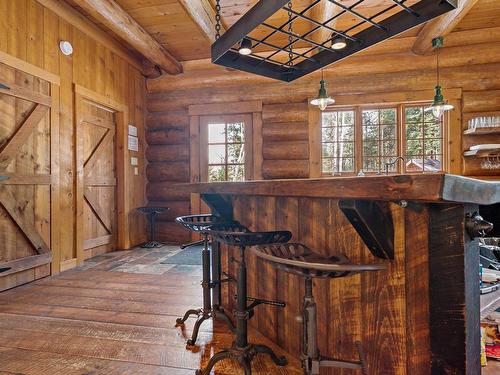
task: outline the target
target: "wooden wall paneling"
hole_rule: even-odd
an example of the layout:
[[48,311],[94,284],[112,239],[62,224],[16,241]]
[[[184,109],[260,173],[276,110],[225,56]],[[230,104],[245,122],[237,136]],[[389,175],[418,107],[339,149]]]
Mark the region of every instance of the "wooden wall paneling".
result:
[[[301,336],[302,326],[297,317],[302,317],[302,301],[304,293],[304,283],[303,278],[277,269],[276,299],[287,302],[286,308],[277,310],[278,315],[276,328],[277,332],[277,340],[278,344],[293,355],[298,356],[301,351]],[[299,242],[299,198],[277,197],[275,208],[275,225],[277,230],[288,230],[292,232],[292,237],[291,242]]]
[[[362,320],[365,328],[362,335],[362,339],[366,354],[369,372],[373,372],[397,374],[406,374],[407,353],[406,348],[406,315],[405,292],[405,232],[404,209],[395,204],[391,204],[392,217],[395,229],[394,240],[395,258],[390,263],[387,270],[363,274],[361,287],[362,293]],[[363,262],[370,263],[375,262],[374,257],[366,250],[363,255]],[[390,331],[384,327],[391,327]]]
[[[257,279],[257,293],[256,297],[271,300],[275,300],[277,296],[277,271],[273,266],[259,258],[255,260],[253,266],[254,267],[253,277]],[[259,197],[256,203],[257,231],[264,231],[277,230],[275,221],[276,215],[276,197]],[[258,327],[260,332],[266,332],[266,336],[273,340],[277,340],[277,325],[278,315],[282,313],[281,309],[273,306],[266,305],[262,305],[256,308],[256,313],[255,318],[258,322]],[[260,281],[265,280],[267,281],[264,283]]]
[[[60,262],[69,261],[76,258],[75,237],[75,203],[74,180],[76,176],[75,161],[75,128],[73,123],[75,110],[78,103],[74,102],[73,91],[73,56],[56,55],[58,63],[58,70],[62,78],[61,82],[60,91],[59,119],[60,123],[60,144],[58,150],[60,161],[60,173],[59,177],[61,184],[61,192],[59,201],[61,224],[59,238],[60,236],[61,246]],[[54,36],[50,38],[51,43],[57,43],[57,38],[63,38],[73,43],[73,29],[65,20],[59,20],[56,24],[58,28]],[[53,13],[47,11],[46,23],[49,17],[53,17]],[[54,50],[53,45],[47,45],[47,50],[50,51]],[[47,59],[52,57],[48,54]],[[59,264],[55,267],[59,268]]]
[[430,341],[429,336],[429,309],[427,304],[422,302],[428,300],[429,290],[429,271],[428,267],[429,249],[428,225],[429,217],[428,206],[421,205],[416,208],[420,213],[411,208],[405,210],[405,233],[406,253],[405,257],[406,297],[406,331],[407,359],[407,374],[413,374],[430,375],[431,371]]
[[114,53],[120,56],[129,64],[139,71],[141,71],[142,66],[138,60],[120,43],[109,36],[110,35],[91,22],[84,16],[72,8],[67,4],[63,2],[55,0],[35,0],[44,7],[45,11],[49,10],[52,16],[57,16],[56,19],[64,19],[69,21],[73,26],[96,42],[101,44]]
[[[357,340],[363,342],[362,336],[365,330],[370,329],[363,320],[361,311],[362,305],[361,299],[362,289],[362,275],[354,275],[348,277],[331,280],[329,284],[329,293],[323,299],[322,303],[330,304],[330,318],[328,328],[329,338],[326,351],[324,355],[337,357],[348,360],[359,360],[355,344]],[[326,248],[329,254],[344,254],[354,263],[362,263],[363,253],[368,251],[360,238],[338,206],[338,201],[329,199],[327,203],[326,219],[324,224],[327,229]],[[353,371],[343,370],[343,374],[351,374]],[[365,351],[370,349],[365,345]]]
[[[60,86],[44,93],[53,97],[58,92],[60,100],[51,112],[51,124],[57,118],[59,122],[59,145],[61,152],[52,152],[53,155],[61,154],[58,176],[52,176],[51,182],[59,182],[60,200],[51,199],[52,208],[58,207],[60,211],[60,224],[57,233],[52,230],[51,243],[59,239],[61,246],[54,253],[52,272],[58,272],[59,262],[67,260],[66,264],[70,265],[75,253],[75,245],[74,231],[75,226],[74,185],[75,171],[74,160],[71,154],[74,149],[73,109],[73,83],[89,88],[108,98],[130,104],[136,99],[140,109],[135,112],[138,117],[143,116],[145,99],[145,82],[139,70],[142,65],[128,51],[82,16],[60,1],[44,0],[39,1],[31,0],[14,1],[0,0],[1,14],[10,14],[0,25],[1,36],[0,41],[0,61]],[[144,187],[143,174],[130,181],[134,201]],[[65,56],[60,53],[58,46],[60,40],[68,40],[73,44],[75,53],[71,56]],[[131,215],[129,224],[144,236],[144,231],[140,231],[142,218]],[[46,208],[40,203],[36,209],[35,220],[42,223],[38,218]],[[16,177],[12,182],[27,184],[28,180]],[[37,196],[44,194],[45,187],[34,189]],[[138,85],[136,90],[128,90],[128,85]],[[138,125],[140,132],[144,122],[143,118]],[[42,182],[44,176],[38,176],[38,181]],[[34,142],[33,147],[40,147]],[[135,235],[132,228],[131,237]]]

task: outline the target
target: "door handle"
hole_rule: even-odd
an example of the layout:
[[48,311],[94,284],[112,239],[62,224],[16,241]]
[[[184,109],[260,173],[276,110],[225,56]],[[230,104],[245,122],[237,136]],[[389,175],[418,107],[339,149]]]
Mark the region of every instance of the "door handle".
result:
[[0,89],[3,89],[10,90],[10,87],[7,86],[1,83],[0,84]]
[[9,176],[1,176],[0,174],[0,181],[4,181],[9,179],[11,177]]

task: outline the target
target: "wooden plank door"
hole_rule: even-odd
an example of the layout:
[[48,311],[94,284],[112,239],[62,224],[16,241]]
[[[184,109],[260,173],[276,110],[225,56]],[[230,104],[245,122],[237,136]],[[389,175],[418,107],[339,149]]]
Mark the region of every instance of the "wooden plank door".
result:
[[51,115],[50,108],[52,104],[50,82],[0,63],[0,290],[8,289],[34,280],[49,275],[52,256],[50,249],[51,239],[51,193],[51,158],[56,156],[51,153]]
[[116,241],[116,189],[117,185],[115,161],[115,132],[116,128],[114,111],[104,106],[81,97],[77,95],[76,117],[77,121],[77,168],[78,172],[77,185],[77,256],[78,262],[91,257],[114,250]]

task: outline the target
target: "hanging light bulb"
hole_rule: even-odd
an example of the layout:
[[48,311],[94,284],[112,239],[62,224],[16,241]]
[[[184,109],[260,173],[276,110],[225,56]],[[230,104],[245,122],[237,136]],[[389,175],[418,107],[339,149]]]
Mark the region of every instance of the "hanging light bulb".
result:
[[251,40],[247,38],[243,38],[240,44],[240,46],[238,50],[239,54],[244,55],[250,55],[252,52],[252,44]]
[[320,88],[318,93],[318,97],[314,99],[309,102],[313,105],[318,106],[321,111],[326,110],[327,106],[335,103],[335,100],[328,96],[326,89],[326,85],[324,80],[323,77],[323,69],[321,72],[322,75],[320,83]]
[[449,104],[446,102],[442,93],[442,89],[439,83],[439,50],[443,45],[443,37],[439,37],[432,40],[432,46],[437,49],[437,84],[435,87],[435,94],[432,105],[426,108],[425,111],[431,111],[436,118],[441,118],[445,112],[454,109],[453,105]]

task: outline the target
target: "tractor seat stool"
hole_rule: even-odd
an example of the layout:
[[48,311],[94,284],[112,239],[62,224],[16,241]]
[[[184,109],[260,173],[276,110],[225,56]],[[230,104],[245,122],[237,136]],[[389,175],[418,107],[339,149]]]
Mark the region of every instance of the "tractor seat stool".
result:
[[387,268],[385,264],[351,264],[348,258],[343,255],[325,257],[315,253],[303,244],[297,243],[287,243],[285,244],[273,244],[256,246],[253,250],[257,256],[279,269],[305,278],[305,294],[303,302],[302,319],[303,327],[302,350],[302,365],[305,375],[319,375],[321,367],[329,367],[353,369],[360,369],[363,375],[368,375],[363,351],[360,342],[356,342],[359,355],[359,361],[349,361],[327,358],[320,355],[317,343],[317,309],[312,290],[312,278],[335,278],[344,277],[358,273],[383,270]]
[[166,211],[171,208],[165,207],[140,207],[136,210],[143,214],[145,214],[149,223],[150,231],[150,236],[149,240],[145,243],[141,245],[141,248],[158,248],[164,245],[160,242],[156,241],[155,228],[156,217],[157,215]]
[[[253,315],[254,309],[257,305],[264,304],[268,304],[276,306],[284,307],[284,304],[277,301],[269,301],[256,298],[249,298],[247,295],[247,269],[245,257],[245,251],[247,247],[251,246],[274,243],[283,243],[289,241],[291,237],[291,233],[287,231],[255,232],[251,232],[240,225],[232,225],[216,224],[210,228],[210,233],[216,241],[239,248],[240,260],[232,260],[238,262],[237,281],[237,299],[236,308],[233,314],[236,321],[236,337],[232,344],[231,348],[219,352],[212,356],[207,365],[203,370],[197,370],[196,375],[209,375],[216,362],[226,359],[232,359],[238,361],[243,368],[245,375],[252,375],[251,362],[256,355],[261,353],[268,354],[276,365],[284,366],[288,363],[285,357],[279,357],[274,353],[272,349],[264,345],[254,344],[248,344],[248,321]],[[247,301],[252,301],[248,305]]]
[[197,320],[193,328],[191,338],[187,340],[187,345],[191,346],[195,345],[201,324],[210,318],[221,319],[227,324],[233,333],[235,328],[230,318],[220,306],[213,305],[212,300],[212,289],[219,288],[221,283],[228,280],[221,280],[220,274],[215,274],[211,275],[211,267],[210,250],[214,250],[210,245],[208,228],[216,222],[218,218],[214,215],[208,214],[201,214],[197,215],[190,215],[177,217],[176,221],[192,232],[201,233],[203,240],[180,246],[183,248],[203,244],[203,250],[201,251],[202,263],[202,279],[203,301],[203,307],[198,309],[191,309],[187,311],[183,317],[176,320],[176,326],[183,325],[188,318],[192,315],[197,316]]

